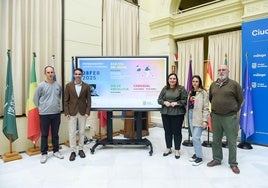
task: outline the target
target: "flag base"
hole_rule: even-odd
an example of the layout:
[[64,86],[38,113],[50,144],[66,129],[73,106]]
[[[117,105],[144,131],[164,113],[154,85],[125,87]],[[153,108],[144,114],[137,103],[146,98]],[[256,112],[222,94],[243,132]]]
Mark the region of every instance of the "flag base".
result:
[[3,154],[2,158],[4,162],[14,161],[15,160],[22,159],[22,157],[19,153],[15,151],[15,152],[10,153],[10,152]]
[[228,141],[222,141],[222,147],[227,148],[228,148]]
[[240,142],[237,146],[238,148],[245,149],[250,150],[248,149],[253,149],[253,148],[250,143],[246,142]]
[[182,145],[190,147],[194,146],[193,145],[192,141],[190,139],[188,140],[184,140],[182,144]]
[[207,147],[212,147],[212,142],[210,141],[204,141],[202,144],[202,146]]
[[36,155],[41,153],[40,148],[41,147],[34,147],[30,148],[26,150],[26,154],[28,154],[30,156]]
[[[48,151],[53,151],[53,147],[52,143],[49,143],[48,146]],[[62,149],[62,147],[63,146],[59,145],[59,149]]]

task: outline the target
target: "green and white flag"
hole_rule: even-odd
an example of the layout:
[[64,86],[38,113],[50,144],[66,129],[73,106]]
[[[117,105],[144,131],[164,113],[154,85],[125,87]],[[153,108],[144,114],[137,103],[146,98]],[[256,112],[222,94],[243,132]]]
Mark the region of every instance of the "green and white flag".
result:
[[12,67],[11,63],[10,50],[8,50],[7,54],[8,58],[7,73],[6,79],[5,98],[4,112],[3,125],[3,132],[5,136],[13,142],[18,138],[17,128],[16,123],[16,115],[15,110],[14,95],[13,90],[12,71]]

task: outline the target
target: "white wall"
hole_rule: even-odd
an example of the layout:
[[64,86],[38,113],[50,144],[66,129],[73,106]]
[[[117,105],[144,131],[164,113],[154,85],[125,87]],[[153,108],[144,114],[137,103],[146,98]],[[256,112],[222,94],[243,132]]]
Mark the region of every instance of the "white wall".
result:
[[[64,54],[65,54],[64,60],[65,72],[65,84],[71,80],[72,76],[71,56],[101,56],[101,52],[102,40],[101,36],[102,24],[102,1],[96,0],[65,0],[65,5],[64,26],[65,38],[64,42],[65,44],[64,48],[65,48]],[[91,112],[88,122],[92,128],[90,131],[90,135],[95,135],[98,131],[98,121],[96,112]]]

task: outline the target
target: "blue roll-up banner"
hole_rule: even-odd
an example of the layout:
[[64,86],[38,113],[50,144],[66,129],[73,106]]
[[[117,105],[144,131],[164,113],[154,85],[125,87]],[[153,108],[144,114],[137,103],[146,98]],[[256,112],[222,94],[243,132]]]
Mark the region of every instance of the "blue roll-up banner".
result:
[[[244,74],[245,65],[247,60],[249,64],[249,70],[251,79],[252,93],[253,99],[254,121],[254,134],[247,138],[247,142],[254,143],[262,145],[268,145],[268,82],[268,18],[263,19],[252,21],[242,23],[242,74]],[[245,58],[248,53],[248,59]]]

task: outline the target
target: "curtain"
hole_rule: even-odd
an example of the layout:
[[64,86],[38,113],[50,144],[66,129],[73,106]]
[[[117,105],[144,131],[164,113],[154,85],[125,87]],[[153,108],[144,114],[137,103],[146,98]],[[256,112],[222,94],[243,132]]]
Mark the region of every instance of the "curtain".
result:
[[139,51],[139,21],[138,6],[132,4],[123,0],[103,0],[103,56],[127,56],[138,55]]
[[[37,82],[44,80],[44,68],[46,65],[50,65],[54,66],[57,77],[57,81],[61,84],[61,55],[62,49],[61,45],[62,37],[62,0],[0,0],[0,24],[1,28],[0,33],[0,61],[1,65],[0,86],[0,106],[4,107],[5,85],[7,65],[7,50],[11,49],[11,54],[14,94],[16,115],[20,115],[25,114],[25,108],[28,90],[29,81],[32,57],[33,52],[36,52],[37,57],[36,60],[36,64]],[[3,116],[3,108],[0,108],[0,116]],[[52,62],[52,55],[55,55],[55,60]]]
[[177,73],[179,81],[180,84],[186,87],[187,85],[188,72],[190,59],[191,57],[192,63],[192,74],[195,75],[199,75],[202,79],[203,77],[203,69],[204,49],[204,38],[202,37],[200,38],[196,38],[188,40],[183,41],[179,41],[177,42],[178,50],[178,68]]
[[211,64],[213,71],[213,76],[215,81],[217,78],[217,70],[220,64],[225,64],[225,58],[227,61],[227,65],[229,66],[230,72],[229,76],[230,78],[235,80],[240,83],[241,83],[241,71],[240,73],[241,67],[241,31],[239,30],[240,31],[236,31],[215,35],[209,36],[209,41],[208,56],[211,62]]
[[[139,17],[138,6],[130,3],[123,0],[103,0],[103,49],[102,56],[135,56],[139,54]],[[100,111],[99,115],[105,119],[106,112]],[[99,132],[101,135],[101,128],[99,128]],[[122,112],[121,111],[122,115],[126,112]]]

